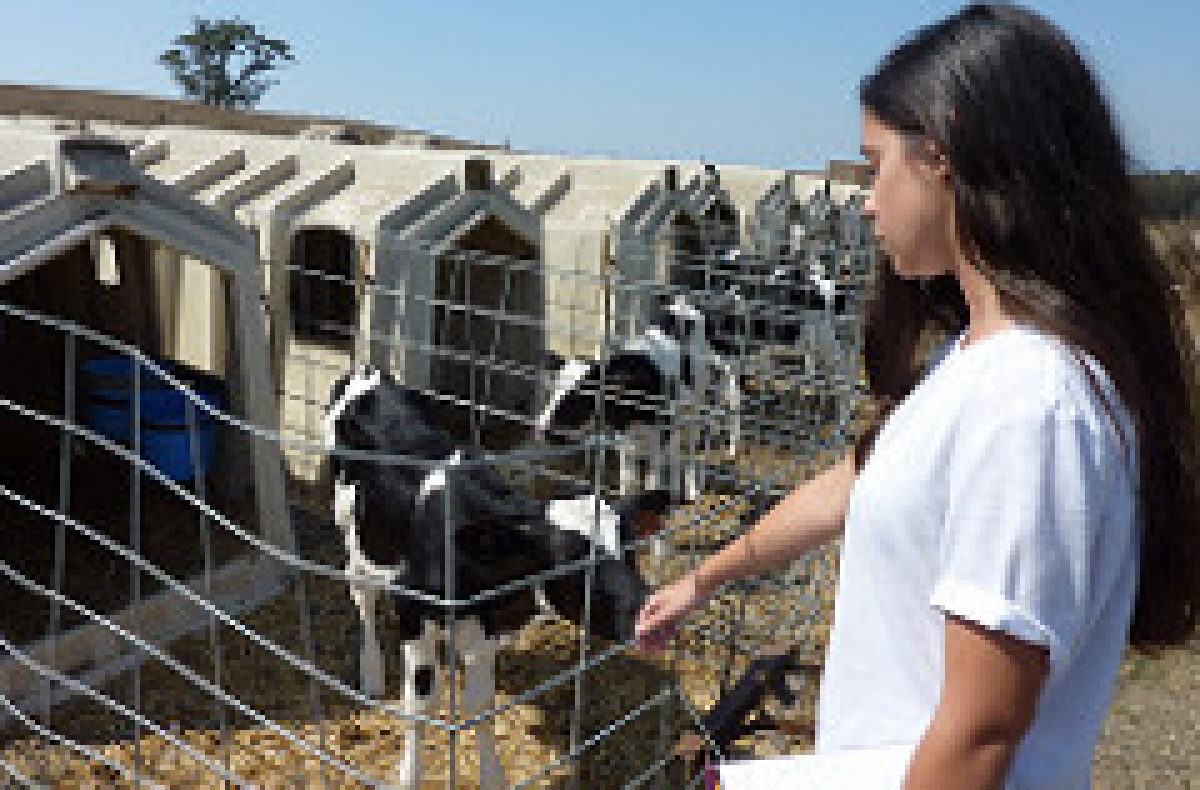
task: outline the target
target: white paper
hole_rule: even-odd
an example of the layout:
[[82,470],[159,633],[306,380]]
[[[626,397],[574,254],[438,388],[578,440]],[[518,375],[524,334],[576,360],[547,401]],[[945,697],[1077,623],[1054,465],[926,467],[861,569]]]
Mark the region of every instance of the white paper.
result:
[[721,790],[763,790],[786,787],[790,790],[823,790],[827,788],[852,788],[856,790],[897,790],[902,786],[908,766],[917,747],[913,744],[843,751],[823,754],[809,754],[732,762],[721,765],[719,771]]

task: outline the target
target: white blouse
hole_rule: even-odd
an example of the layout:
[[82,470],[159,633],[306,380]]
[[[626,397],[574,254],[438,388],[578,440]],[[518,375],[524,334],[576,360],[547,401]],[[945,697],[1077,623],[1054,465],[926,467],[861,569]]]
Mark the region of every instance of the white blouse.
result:
[[[1017,326],[961,348],[961,337],[942,351],[923,380],[887,419],[853,490],[844,533],[833,627],[818,702],[817,752],[920,742],[939,702],[943,678],[945,611],[1048,648],[1051,667],[1036,717],[1015,758],[1007,788],[1089,789],[1093,754],[1112,699],[1133,610],[1138,574],[1135,429],[1106,374],[1090,357],[1084,357],[1105,398],[1100,398],[1082,365],[1062,342],[1033,328]],[[1124,443],[1104,403],[1110,403],[1125,438]]]

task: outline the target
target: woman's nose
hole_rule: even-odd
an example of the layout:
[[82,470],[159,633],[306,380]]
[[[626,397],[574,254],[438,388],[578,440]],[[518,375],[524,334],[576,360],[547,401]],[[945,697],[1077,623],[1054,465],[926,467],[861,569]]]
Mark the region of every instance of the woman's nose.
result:
[[862,210],[865,217],[873,220],[876,216],[876,207],[874,195],[874,189],[868,190],[866,198],[863,204]]

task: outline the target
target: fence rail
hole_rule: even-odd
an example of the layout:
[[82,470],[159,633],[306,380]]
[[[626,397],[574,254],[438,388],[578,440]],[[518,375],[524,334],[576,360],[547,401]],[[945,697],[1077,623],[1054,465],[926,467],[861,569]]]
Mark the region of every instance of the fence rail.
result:
[[[755,513],[845,450],[860,396],[858,318],[875,259],[857,203],[817,205],[788,228],[740,242],[719,217],[648,241],[625,241],[616,260],[560,266],[497,242],[489,249],[403,247],[379,252],[370,277],[342,260],[355,246],[324,242],[264,273],[287,297],[265,301],[280,425],[254,425],[230,405],[241,383],[216,361],[203,371],[181,361],[170,347],[87,324],[79,314],[19,290],[0,289],[0,347],[41,359],[0,387],[0,423],[7,436],[0,464],[0,513],[12,537],[0,561],[6,616],[0,666],[0,769],[21,786],[275,786],[404,787],[409,733],[424,729],[424,778],[472,786],[493,768],[480,755],[494,739],[507,784],[516,787],[699,786],[672,749],[751,659],[767,646],[788,641],[821,650],[835,569],[832,550],[817,552],[770,578],[729,585],[689,624],[666,655],[641,656],[627,639],[601,639],[601,518],[585,529],[592,551],[480,589],[455,586],[460,541],[475,539],[447,521],[440,537],[450,584],[441,590],[352,568],[337,520],[329,459],[386,469],[388,479],[443,470],[444,459],[326,446],[324,416],[335,382],[369,362],[429,397],[443,431],[471,453],[451,476],[493,473],[530,500],[612,502],[664,484],[685,502],[672,509],[666,529],[629,540],[618,549],[651,588],[680,576],[739,533]],[[543,613],[515,632],[495,663],[494,696],[479,691],[466,624],[474,611],[558,583],[579,584],[585,628]],[[465,690],[445,671],[446,698],[415,709],[405,687],[397,635],[417,605],[433,612],[450,656],[467,657]],[[594,418],[533,439],[569,363],[599,371],[578,393],[594,406]],[[353,589],[385,592],[377,619],[388,671],[382,695],[364,690],[363,625],[350,595]],[[265,450],[283,467],[290,528],[263,524],[250,463]],[[672,383],[658,392],[632,387],[616,373],[632,353],[651,359]],[[612,422],[624,408],[662,429],[650,444]]]

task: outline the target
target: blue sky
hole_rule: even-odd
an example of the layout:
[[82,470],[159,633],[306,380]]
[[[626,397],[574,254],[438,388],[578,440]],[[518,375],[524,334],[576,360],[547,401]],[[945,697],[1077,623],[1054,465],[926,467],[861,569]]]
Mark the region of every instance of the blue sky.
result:
[[[102,89],[173,96],[179,93],[156,58],[195,16],[240,16],[293,43],[298,60],[282,72],[261,109],[351,117],[541,151],[640,158],[687,158],[775,167],[818,167],[831,158],[855,157],[859,146],[857,82],[907,31],[957,10],[962,3],[891,0],[787,1],[577,0],[464,0],[316,2],[309,0],[182,2],[174,0],[36,0],[19,4],[10,1],[0,33],[0,81]],[[1200,168],[1200,0],[1047,0],[1030,4],[1063,26],[1082,47],[1108,88],[1135,157],[1153,167]]]

